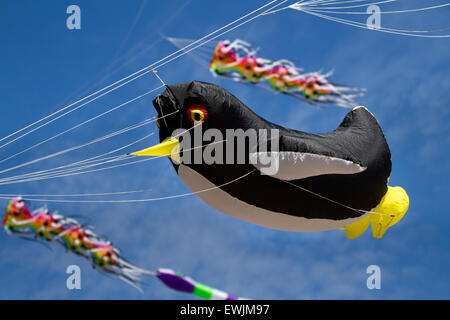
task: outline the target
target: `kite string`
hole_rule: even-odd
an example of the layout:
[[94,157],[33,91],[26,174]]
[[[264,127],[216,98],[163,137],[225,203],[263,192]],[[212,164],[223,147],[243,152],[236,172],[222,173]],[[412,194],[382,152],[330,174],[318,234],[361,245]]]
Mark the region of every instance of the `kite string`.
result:
[[[33,149],[45,143],[53,140],[84,125],[89,123],[108,114],[129,104],[144,97],[153,92],[157,90],[162,88],[164,86],[160,86],[155,88],[133,98],[123,103],[111,108],[108,110],[76,125],[53,136],[40,142],[13,155],[3,159],[0,162],[0,164],[17,156]],[[1,174],[4,171],[0,171]]]
[[74,167],[78,165],[85,165],[89,163],[100,161],[110,160],[111,159],[115,159],[119,157],[123,157],[123,155],[108,157],[105,158],[106,155],[112,154],[119,151],[129,147],[144,140],[145,139],[155,134],[155,132],[151,132],[151,133],[130,143],[115,149],[99,155],[82,160],[58,167],[50,169],[42,170],[25,174],[18,175],[6,178],[0,179],[0,183],[25,178],[44,176],[47,174],[52,173],[52,174],[57,172],[60,173],[64,172],[64,170],[59,170],[62,169]]
[[[89,193],[67,194],[21,194],[21,197],[75,197],[97,196],[99,196],[121,195],[124,194],[142,193],[143,192],[151,191],[153,189],[145,189],[143,190],[139,190],[121,191],[117,192],[97,193]],[[0,194],[1,197],[9,197],[9,198],[18,196],[15,194]]]
[[[98,169],[83,171],[79,171],[108,163],[131,159],[134,157],[126,155],[122,155],[107,161],[101,163],[88,165],[89,166],[79,167],[74,169],[70,169],[62,172],[62,174],[58,172],[54,173],[53,172],[45,176],[41,177],[25,179],[6,182],[0,183],[0,185],[13,184],[26,182],[30,182],[63,177],[95,172],[102,171],[119,167],[127,166],[133,164],[140,163],[152,160],[170,155],[170,154],[163,155],[146,159],[134,161],[126,163]],[[174,136],[174,138],[178,137],[188,131],[193,129],[200,124],[197,124],[191,128],[184,131]],[[188,151],[204,147],[204,145],[191,148],[183,151]],[[221,140],[221,141],[210,143],[210,145],[213,144],[225,142],[227,140]]]
[[[373,29],[369,28],[366,24],[350,20],[339,18],[317,13],[318,12],[311,12],[307,10],[303,10],[303,12],[315,16],[328,20],[348,25],[365,29],[394,34],[410,36],[416,37],[431,38],[445,38],[450,37],[450,35],[421,35],[415,33],[429,33],[434,31],[432,30],[404,30],[391,28],[381,27],[378,29]],[[440,30],[445,30],[444,28]]]
[[[97,138],[83,144],[60,151],[54,153],[43,157],[32,160],[0,171],[0,174],[14,170],[20,168],[45,160],[76,150],[80,149],[87,146],[116,136],[138,128],[148,124],[156,121],[155,116],[140,123],[119,130],[115,132],[111,133],[99,138]],[[175,111],[165,116],[166,117],[174,114],[179,111]],[[147,94],[153,91],[157,89],[155,89],[148,92]],[[131,100],[127,102],[126,103],[131,102]],[[1,182],[3,179],[0,179]],[[161,86],[157,88],[161,88]],[[119,106],[123,106],[123,104]],[[75,127],[68,130],[75,128]],[[9,178],[4,178],[5,179]]]
[[121,161],[130,159],[132,157],[125,155],[121,155],[110,160],[101,162],[96,164],[93,164],[72,169],[64,171],[62,171],[63,175],[58,172],[49,174],[45,176],[34,178],[25,179],[13,181],[2,183],[0,185],[13,184],[26,182],[30,182],[44,180],[69,176],[105,170],[107,169],[119,167],[132,164],[138,162],[127,163],[120,165],[93,170],[86,171],[82,172],[76,172],[84,169],[96,166],[105,165],[103,164]]
[[83,148],[87,146],[116,136],[138,128],[156,120],[153,119],[148,121],[144,121],[143,123],[127,127],[101,137],[94,139],[90,141],[77,146],[72,147],[56,152],[52,154],[41,157],[6,169],[0,171],[0,174],[11,171],[16,169],[25,167],[32,164],[45,160],[76,150]]
[[[185,197],[199,194],[217,189],[226,186],[243,179],[251,174],[258,169],[254,169],[234,179],[220,185],[196,191],[180,194],[169,196],[153,198],[141,199],[116,200],[75,200],[53,199],[44,199],[26,198],[22,198],[25,200],[45,202],[62,202],[67,203],[65,202],[76,203],[117,203],[140,202],[149,202],[165,200]],[[0,196],[0,199],[9,199],[9,197]]]
[[[369,3],[357,5],[341,7],[325,7],[321,8],[322,5],[330,3],[330,2],[327,3],[323,3],[318,6],[317,5],[314,7],[318,7],[321,9],[348,9],[353,8],[368,7],[372,5],[377,5],[385,3],[397,2],[399,0],[383,0],[381,1],[377,1]],[[333,4],[333,3],[337,3],[337,4],[342,3],[344,2],[334,1],[336,2],[331,2]],[[296,3],[291,6],[297,6],[297,3]]]
[[[406,30],[390,28],[382,27],[376,28],[370,28],[367,24],[351,20],[339,18],[338,17],[322,14],[319,12],[326,12],[323,8],[317,7],[318,9],[307,6],[300,4],[296,3],[292,5],[289,8],[328,20],[356,27],[388,33],[402,35],[418,37],[429,38],[445,38],[450,37],[450,35],[421,35],[416,33],[429,33],[447,30],[448,28],[439,29],[435,30]],[[436,6],[417,9],[410,9],[416,11],[423,10],[430,10],[436,7],[442,7],[450,5],[449,3]],[[347,7],[330,7],[327,9],[336,9],[345,8]],[[387,2],[385,0],[380,2],[370,3],[372,4],[381,3]],[[410,12],[404,10],[401,12],[400,11],[397,13]],[[361,6],[366,6],[370,5],[370,4],[358,5]],[[389,11],[389,12],[396,13],[393,11]],[[345,13],[343,12],[335,12],[338,13]],[[396,0],[390,0],[393,1],[398,1]]]
[[[58,171],[55,176],[54,172],[49,175],[35,179],[26,179],[12,182],[8,183],[0,183],[0,185],[6,184],[28,182],[40,180],[44,180],[48,179],[64,177],[76,175],[101,171],[107,170],[130,165],[144,162],[157,159],[163,157],[168,156],[171,154],[166,154],[151,158],[140,160],[130,162],[122,164],[97,169],[84,171],[79,171],[86,169],[106,164],[107,163],[116,162],[124,160],[128,160],[133,158],[133,156],[125,155],[118,156],[118,157],[111,160],[100,163],[77,168],[63,171],[61,175]],[[184,151],[188,151],[193,150],[204,147],[204,145],[184,150]],[[221,140],[221,141],[211,143],[208,145],[225,142],[227,140]],[[183,132],[173,137],[175,138],[179,136],[185,132]]]
[[[447,4],[443,4],[427,7],[412,9],[399,10],[389,11],[380,11],[380,14],[387,14],[406,13],[417,12],[430,10],[443,7],[450,6],[450,3],[445,3]],[[369,15],[374,14],[370,12],[366,12],[344,11],[331,11],[324,9],[309,9],[309,11],[316,12],[326,13],[339,14],[344,14],[365,15]]]
[[155,133],[153,132],[128,144],[102,154],[96,156],[81,160],[68,164],[54,168],[27,173],[0,179],[0,182],[8,181],[13,180],[19,178],[32,176],[36,175],[40,175],[44,173],[57,170],[84,164],[97,161],[101,161],[109,159],[118,157],[119,156],[105,157],[106,155],[111,154],[126,148],[139,142],[153,135]]
[[[320,4],[320,1],[313,1],[305,2],[305,0],[300,0],[302,1],[297,1],[296,3],[289,5],[285,7],[274,10],[272,10],[261,15],[265,15],[274,14],[287,9],[294,8],[297,10],[301,10],[300,8],[306,7],[310,7],[309,3],[315,3],[311,5],[311,6],[315,7],[316,5],[315,6],[316,3]],[[390,0],[393,1],[397,1],[395,0]],[[361,0],[357,0],[355,1],[359,1]]]
[[0,150],[1,149],[10,144],[21,139],[22,138],[34,132],[63,117],[75,111],[96,100],[108,94],[129,83],[150,72],[152,71],[148,70],[137,77],[135,77],[123,83],[116,87],[101,94],[74,108],[69,110],[55,118],[54,118],[39,126],[7,142],[0,146]]
[[[103,171],[109,169],[120,167],[143,162],[166,156],[164,155],[152,158],[130,162],[123,164],[92,170],[84,171],[79,172],[79,171],[108,163],[131,159],[134,157],[127,155],[122,155],[120,156],[114,157],[110,160],[81,167],[64,170],[57,172],[51,172],[43,176],[39,176],[39,174],[34,177],[28,177],[24,179],[20,180],[6,181],[0,183],[0,185],[12,184],[44,180],[53,178],[57,178],[94,172]],[[194,128],[201,124],[197,124],[197,125],[174,136],[175,138]],[[202,145],[197,147],[186,150],[187,151],[203,147]],[[211,143],[212,144],[224,142],[226,140],[222,140],[222,141]],[[172,114],[166,115],[168,116]]]
[[[309,188],[302,187],[291,182],[286,180],[280,180],[301,190],[309,193],[315,196],[323,199],[330,202],[352,211],[354,211],[360,214],[362,213],[365,214],[369,213],[370,214],[375,214],[375,212],[373,211],[369,211],[361,209],[357,209],[334,200],[308,189]],[[395,217],[394,215],[382,212],[377,211],[376,214],[385,215],[391,217]]]
[[163,87],[167,87],[167,84],[163,81],[159,75],[158,75],[156,70],[151,69],[157,79],[161,82]]

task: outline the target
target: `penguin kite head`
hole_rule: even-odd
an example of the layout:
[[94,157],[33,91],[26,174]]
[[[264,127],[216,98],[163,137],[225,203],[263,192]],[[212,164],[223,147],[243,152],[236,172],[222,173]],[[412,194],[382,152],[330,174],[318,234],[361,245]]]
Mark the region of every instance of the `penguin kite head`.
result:
[[214,128],[222,131],[224,128],[232,128],[233,119],[238,112],[240,116],[245,115],[244,109],[249,109],[238,100],[238,99],[222,88],[213,84],[197,81],[192,81],[184,83],[168,86],[164,92],[153,100],[154,109],[158,112],[158,124],[160,131],[161,141],[178,129],[190,130],[196,125],[201,124],[203,128],[208,129]]
[[[245,130],[251,127],[264,127],[266,122],[230,93],[218,86],[213,84],[197,81],[192,81],[179,84],[168,86],[163,94],[157,96],[153,101],[154,107],[158,114],[157,123],[159,128],[160,144],[143,150],[132,153],[132,155],[146,156],[161,156],[165,155],[175,160],[180,141],[187,134],[193,136],[194,131],[201,132],[202,136],[205,131],[209,129],[219,130],[225,137],[227,129],[241,129]],[[192,137],[190,141],[195,141]],[[194,148],[199,146],[193,145]]]

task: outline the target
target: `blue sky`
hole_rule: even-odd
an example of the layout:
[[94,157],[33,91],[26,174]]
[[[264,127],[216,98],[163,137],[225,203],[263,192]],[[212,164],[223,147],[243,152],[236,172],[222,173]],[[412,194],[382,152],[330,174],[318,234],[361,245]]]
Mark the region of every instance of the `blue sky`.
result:
[[[68,215],[84,216],[98,234],[105,235],[119,248],[127,259],[144,268],[168,267],[181,271],[200,281],[240,296],[267,299],[449,299],[450,223],[448,204],[450,164],[450,94],[450,42],[445,39],[424,39],[384,34],[341,25],[287,9],[277,14],[265,16],[229,33],[220,39],[242,38],[260,48],[259,55],[271,59],[290,59],[307,71],[334,69],[336,82],[367,88],[367,95],[360,100],[378,119],[391,147],[393,166],[390,184],[402,186],[409,193],[411,204],[406,216],[381,239],[374,239],[369,231],[352,242],[340,230],[314,233],[291,233],[267,229],[228,217],[194,197],[147,203],[108,204],[58,203],[49,204],[49,209]],[[160,33],[177,38],[197,39],[261,5],[262,1],[159,1],[20,1],[0,2],[0,35],[3,45],[0,51],[2,111],[0,133],[2,137],[56,110],[60,107],[123,77],[173,52],[177,48],[160,37]],[[40,245],[10,237],[0,231],[0,299],[184,299],[192,297],[171,291],[151,278],[141,294],[120,280],[107,277],[92,269],[87,262],[56,247],[51,251]],[[333,131],[347,111],[336,107],[321,109],[311,108],[295,99],[251,86],[212,77],[207,69],[187,55],[159,69],[159,75],[169,84],[193,79],[217,83],[230,91],[259,114],[281,125],[309,132]],[[164,196],[187,192],[167,159],[158,159],[142,164],[89,174],[45,181],[0,186],[0,193],[27,194],[88,193],[151,189],[133,198]],[[88,141],[155,115],[151,102],[155,93],[40,147],[0,164],[3,169]],[[1,150],[2,159],[159,85],[154,76],[148,75]],[[21,173],[50,168],[117,148],[157,129],[154,123],[128,134],[15,171]],[[447,27],[449,8],[421,14],[393,15],[382,19],[382,24],[391,27],[433,29]],[[82,290],[66,290],[66,266],[77,263],[82,269]],[[74,31],[66,29],[66,9],[72,3],[81,7],[82,29]],[[382,290],[368,290],[366,268],[373,264],[379,265],[382,273]],[[157,135],[135,147],[146,147],[157,142]],[[422,1],[410,0],[407,7],[419,7]]]

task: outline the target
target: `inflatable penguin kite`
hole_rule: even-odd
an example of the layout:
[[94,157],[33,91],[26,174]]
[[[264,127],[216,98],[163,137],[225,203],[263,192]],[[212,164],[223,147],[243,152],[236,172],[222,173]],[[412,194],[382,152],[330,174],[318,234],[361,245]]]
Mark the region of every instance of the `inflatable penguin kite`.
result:
[[[352,239],[362,234],[371,223],[374,237],[380,238],[387,229],[399,221],[407,211],[409,204],[408,196],[402,188],[387,186],[391,170],[391,154],[383,133],[374,116],[365,107],[357,107],[350,111],[336,130],[321,134],[312,134],[286,128],[267,121],[256,114],[230,93],[216,85],[195,81],[167,87],[164,93],[154,99],[153,103],[158,113],[158,125],[160,129],[160,144],[134,153],[143,156],[169,156],[181,180],[206,203],[224,213],[255,224],[274,229],[290,231],[319,231],[345,228],[348,237]],[[252,139],[251,132],[257,132],[257,139]],[[208,160],[205,155],[214,156],[214,161]]]

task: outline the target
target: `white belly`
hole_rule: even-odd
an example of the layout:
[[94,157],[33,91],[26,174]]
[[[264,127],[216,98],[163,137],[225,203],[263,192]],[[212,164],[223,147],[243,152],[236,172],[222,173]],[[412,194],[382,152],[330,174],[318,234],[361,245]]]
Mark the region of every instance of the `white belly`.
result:
[[[321,231],[337,229],[348,225],[358,221],[365,217],[368,214],[355,218],[350,218],[343,220],[315,219],[309,219],[267,210],[247,203],[232,196],[219,188],[196,194],[196,195],[209,205],[222,212],[233,217],[258,225],[269,228],[286,231],[302,232]],[[195,192],[216,187],[210,181],[189,167],[181,164],[178,169],[178,174],[180,178],[192,192]]]

